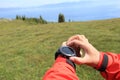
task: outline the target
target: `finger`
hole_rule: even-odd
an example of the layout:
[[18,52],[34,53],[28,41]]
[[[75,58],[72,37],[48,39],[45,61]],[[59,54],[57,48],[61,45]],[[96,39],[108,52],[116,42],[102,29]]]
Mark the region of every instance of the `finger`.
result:
[[75,36],[70,37],[67,42],[77,39],[78,39],[79,35],[75,35]]
[[81,38],[86,38],[85,35],[81,35],[80,34]]
[[71,60],[75,63],[80,65],[81,64],[85,64],[85,62],[84,58],[76,57],[70,57],[70,61]]
[[87,38],[83,35],[76,35],[76,38],[79,40]]
[[78,40],[73,40],[69,42],[68,41],[67,45],[70,46],[74,45],[81,46],[82,42]]
[[84,40],[88,41],[88,39],[83,35],[76,35],[71,37],[70,37],[67,42],[67,43],[71,41],[76,40],[84,41]]
[[67,46],[65,41],[64,43],[63,41],[62,46]]
[[88,39],[83,35],[79,35],[78,40],[84,41],[88,41]]

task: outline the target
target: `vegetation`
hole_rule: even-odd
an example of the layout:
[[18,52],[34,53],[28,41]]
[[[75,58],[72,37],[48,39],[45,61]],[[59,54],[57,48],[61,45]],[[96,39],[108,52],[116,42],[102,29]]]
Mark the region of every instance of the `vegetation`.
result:
[[43,24],[47,24],[47,21],[42,18],[42,16],[41,16],[38,18],[28,18],[24,16],[20,16],[16,15],[16,20],[21,20],[29,22],[30,24],[33,23],[31,24],[36,24],[40,23]]
[[60,13],[58,17],[58,21],[59,23],[64,22],[65,22],[65,18],[63,14]]
[[[110,19],[112,20],[94,21],[84,22],[80,22],[60,23],[62,24],[54,23],[55,24],[51,23],[45,25],[43,24],[33,24],[25,23],[27,22],[21,20],[5,21],[0,21],[0,80],[42,80],[43,75],[45,74],[46,70],[50,68],[54,62],[54,54],[63,41],[65,41],[71,36],[77,34],[84,34],[89,40],[98,50],[103,51],[108,51],[118,53],[120,52],[120,19]],[[80,65],[82,66],[77,66],[77,73],[78,77],[82,80],[104,80],[99,73],[99,72],[92,68],[85,65]]]

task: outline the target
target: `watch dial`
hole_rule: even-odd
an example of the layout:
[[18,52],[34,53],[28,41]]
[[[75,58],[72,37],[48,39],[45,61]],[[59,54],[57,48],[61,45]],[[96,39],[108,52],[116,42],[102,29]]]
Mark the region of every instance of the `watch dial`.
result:
[[62,49],[64,53],[70,54],[74,54],[74,52],[71,48],[65,47]]

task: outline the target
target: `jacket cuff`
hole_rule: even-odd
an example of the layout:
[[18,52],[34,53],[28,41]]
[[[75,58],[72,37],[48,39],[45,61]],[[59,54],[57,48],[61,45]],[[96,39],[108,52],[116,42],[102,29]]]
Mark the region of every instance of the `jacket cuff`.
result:
[[105,71],[108,65],[108,55],[102,52],[100,54],[100,59],[98,64],[96,68],[97,70],[103,72],[101,71]]
[[61,55],[59,55],[56,59],[55,63],[60,62],[66,63],[70,65],[70,66],[74,68],[75,71],[76,69],[76,65],[74,64],[75,63],[70,60],[66,58]]
[[65,58],[60,55],[56,58],[55,63],[59,62],[63,62],[66,63],[66,58]]

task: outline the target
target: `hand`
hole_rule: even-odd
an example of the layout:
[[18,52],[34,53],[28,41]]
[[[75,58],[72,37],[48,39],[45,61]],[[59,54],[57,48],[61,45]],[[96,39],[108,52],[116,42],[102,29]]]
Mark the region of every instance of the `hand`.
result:
[[63,42],[61,46],[67,46],[66,43],[67,42]]
[[67,42],[66,44],[67,46],[71,46],[71,47],[75,48],[79,47],[80,50],[80,48],[84,50],[85,54],[85,56],[83,57],[70,57],[71,60],[77,64],[80,64],[78,65],[82,64],[86,64],[93,67],[96,67],[98,63],[100,58],[100,54],[98,50],[89,43],[87,38],[83,35],[77,35],[70,37]]

